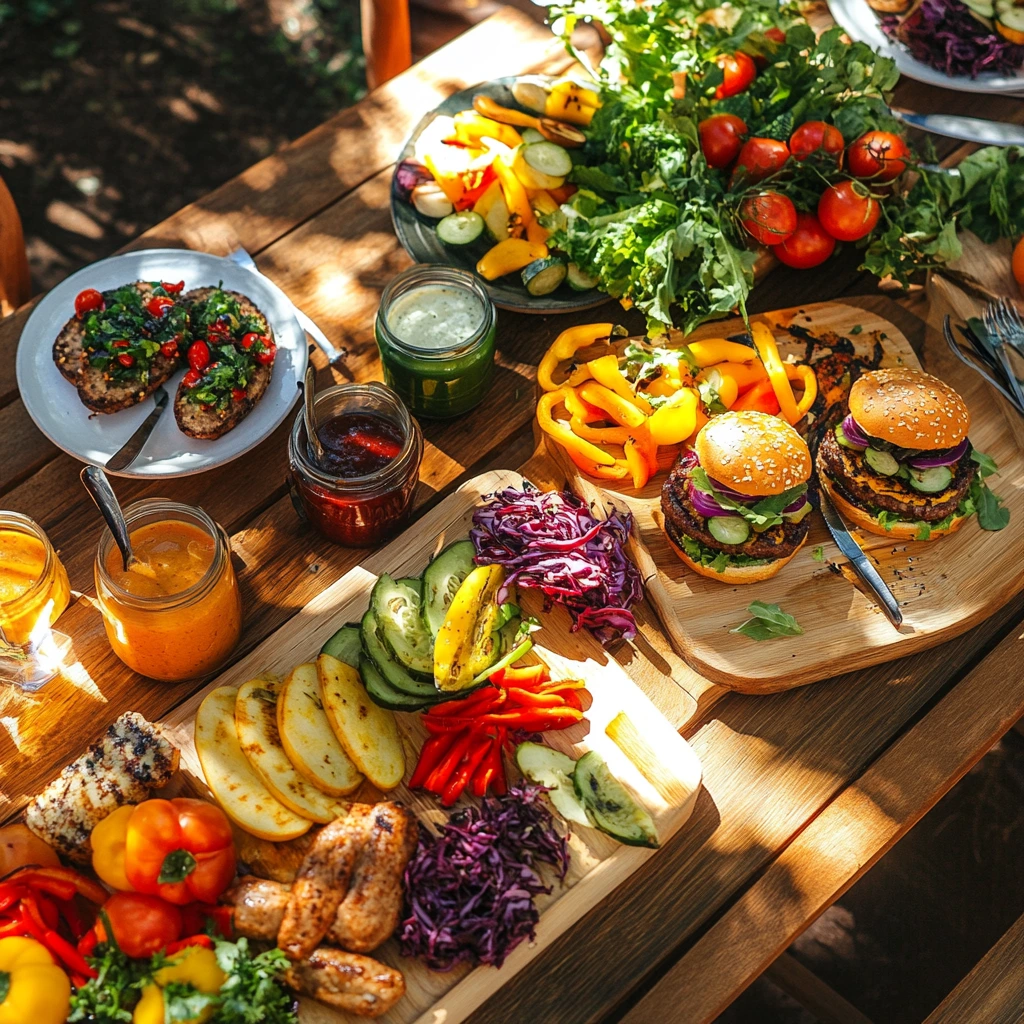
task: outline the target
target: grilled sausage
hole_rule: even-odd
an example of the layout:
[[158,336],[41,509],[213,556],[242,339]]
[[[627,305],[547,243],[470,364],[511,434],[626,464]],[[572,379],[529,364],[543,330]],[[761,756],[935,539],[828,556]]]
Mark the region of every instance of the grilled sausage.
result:
[[364,1017],[376,1017],[385,1013],[401,999],[405,992],[404,976],[400,972],[368,957],[323,947],[313,951],[309,957],[293,964],[283,977],[284,982],[295,990],[329,1006]]

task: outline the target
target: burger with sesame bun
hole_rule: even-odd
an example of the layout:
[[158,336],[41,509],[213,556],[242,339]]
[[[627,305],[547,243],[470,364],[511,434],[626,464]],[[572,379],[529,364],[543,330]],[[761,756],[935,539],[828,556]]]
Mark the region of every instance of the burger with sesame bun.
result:
[[713,417],[700,431],[692,449],[683,451],[662,488],[661,501],[664,529],[677,555],[693,570],[709,578],[733,584],[758,582],[776,575],[805,542],[808,531],[807,516],[811,510],[806,491],[813,463],[806,443],[790,425],[776,416],[756,411],[738,411]]
[[[980,489],[984,489],[978,468],[991,461],[975,453],[967,437],[971,416],[964,400],[948,384],[920,370],[903,366],[869,371],[852,385],[847,416],[823,436],[817,455],[817,468],[822,486],[845,517],[862,530],[899,539],[933,540],[959,529],[976,508]],[[981,496],[998,501],[989,493]]]

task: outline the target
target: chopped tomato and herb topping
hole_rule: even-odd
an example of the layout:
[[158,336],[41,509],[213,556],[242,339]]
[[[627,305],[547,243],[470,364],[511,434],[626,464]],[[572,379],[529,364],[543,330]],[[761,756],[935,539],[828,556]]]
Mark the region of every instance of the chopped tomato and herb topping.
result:
[[[189,391],[186,398],[189,403],[225,409],[233,400],[238,401],[245,397],[256,368],[253,356],[229,343],[210,346],[204,341],[196,341],[189,351],[190,370],[183,379],[183,384]],[[192,361],[193,353],[200,344],[205,351],[200,353],[208,360],[198,368]]]

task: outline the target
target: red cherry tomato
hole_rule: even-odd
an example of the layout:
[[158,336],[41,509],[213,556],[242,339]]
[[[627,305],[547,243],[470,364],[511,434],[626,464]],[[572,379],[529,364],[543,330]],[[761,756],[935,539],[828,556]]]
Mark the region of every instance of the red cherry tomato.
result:
[[741,52],[737,52],[733,54],[722,54],[717,59],[717,64],[723,71],[724,77],[723,81],[716,89],[715,97],[719,100],[741,93],[755,80],[757,72],[753,60],[747,55]]
[[161,286],[168,294],[173,295],[180,293],[184,287],[184,282],[183,280],[176,283],[161,282]]
[[825,231],[814,214],[800,212],[797,216],[796,229],[784,242],[773,248],[773,252],[784,265],[800,269],[806,269],[819,265],[829,258],[834,250],[837,241]]
[[748,184],[759,181],[781,169],[790,157],[790,152],[786,143],[778,140],[755,137],[746,141],[740,150],[730,181],[730,189],[737,183]]
[[154,318],[159,318],[165,315],[168,310],[172,308],[175,304],[173,299],[163,296],[153,296],[146,301],[145,306],[146,311]]
[[256,362],[262,365],[267,366],[273,364],[276,356],[276,345],[264,339],[264,349],[255,355]]
[[245,399],[247,394],[246,390],[242,388],[233,388],[231,393],[232,397],[235,401],[241,401]]
[[765,38],[773,42],[780,43],[785,42],[785,33],[780,27],[773,26],[766,30],[764,34]]
[[742,144],[741,136],[747,133],[747,127],[741,118],[733,114],[723,113],[713,115],[699,123],[698,129],[702,152],[709,167],[716,169],[726,169],[736,158],[740,151]]
[[910,156],[909,150],[902,138],[895,134],[882,131],[869,131],[853,142],[847,150],[847,163],[849,171],[857,177],[874,179],[881,182],[890,181],[902,174],[906,166],[905,160]]
[[178,355],[178,343],[175,341],[170,341],[162,344],[160,348],[161,355],[168,359],[175,359]]
[[124,349],[130,347],[130,343],[126,340],[119,340],[111,343],[111,347],[117,349]]
[[104,309],[105,305],[102,294],[96,289],[89,288],[84,290],[77,295],[75,301],[75,314],[80,318],[84,317],[87,313],[97,309]]
[[793,203],[788,197],[773,191],[764,191],[748,197],[742,203],[740,209],[741,222],[745,230],[763,245],[772,246],[777,245],[786,240],[795,230],[797,222],[797,212]]
[[202,340],[196,340],[191,346],[188,351],[188,361],[191,368],[195,371],[202,371],[209,365],[211,357],[208,344]]
[[120,365],[126,368],[132,367],[135,363],[135,357],[127,352],[122,354],[118,355],[117,360]]
[[202,378],[202,373],[193,369],[189,369],[183,378],[182,382],[185,387],[188,388],[194,387]]
[[802,161],[819,151],[835,156],[838,167],[844,147],[843,137],[837,128],[822,121],[809,121],[799,126],[792,134],[789,143],[790,151],[795,160]]
[[180,938],[183,926],[181,911],[176,907],[155,896],[132,892],[118,892],[111,896],[102,907],[103,913],[96,925],[96,932],[101,942],[108,941],[103,919],[108,920],[117,944],[126,955],[133,958],[146,958]]
[[855,241],[868,235],[877,224],[880,214],[880,205],[869,193],[866,187],[858,182],[847,180],[831,185],[820,197],[817,209],[818,218],[823,228],[833,237],[841,241]]
[[261,343],[265,343],[264,336],[253,332],[245,334],[242,338],[240,343],[243,349],[249,350],[254,344]]

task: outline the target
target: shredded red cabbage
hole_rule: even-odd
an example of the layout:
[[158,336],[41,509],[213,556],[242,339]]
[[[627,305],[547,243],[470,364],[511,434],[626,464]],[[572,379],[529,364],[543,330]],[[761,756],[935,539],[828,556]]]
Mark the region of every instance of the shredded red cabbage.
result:
[[978,20],[960,0],[925,0],[906,18],[896,15],[883,15],[880,20],[884,31],[891,37],[904,44],[914,58],[951,76],[967,76],[974,78],[983,73],[1011,74],[1019,70],[1024,62],[1024,47],[1010,43]]
[[565,604],[574,617],[573,631],[586,627],[605,644],[621,636],[631,640],[636,634],[636,622],[628,608],[643,596],[640,574],[625,550],[632,523],[632,515],[615,512],[603,520],[596,519],[581,500],[568,491],[541,492],[528,486],[522,491],[510,487],[493,495],[487,505],[476,511],[470,536],[476,547],[478,564],[500,564],[510,571],[498,599],[504,601],[512,587],[541,590],[547,598]]
[[448,971],[460,963],[500,965],[523,940],[533,939],[539,916],[533,897],[551,892],[538,871],[540,864],[551,864],[563,881],[570,861],[567,841],[556,832],[550,811],[541,798],[545,788],[526,783],[520,788],[512,787],[504,797],[484,799],[480,807],[470,806],[454,812],[436,837],[422,827],[418,846],[404,873],[405,907],[399,934],[402,955],[420,957],[433,971]]

